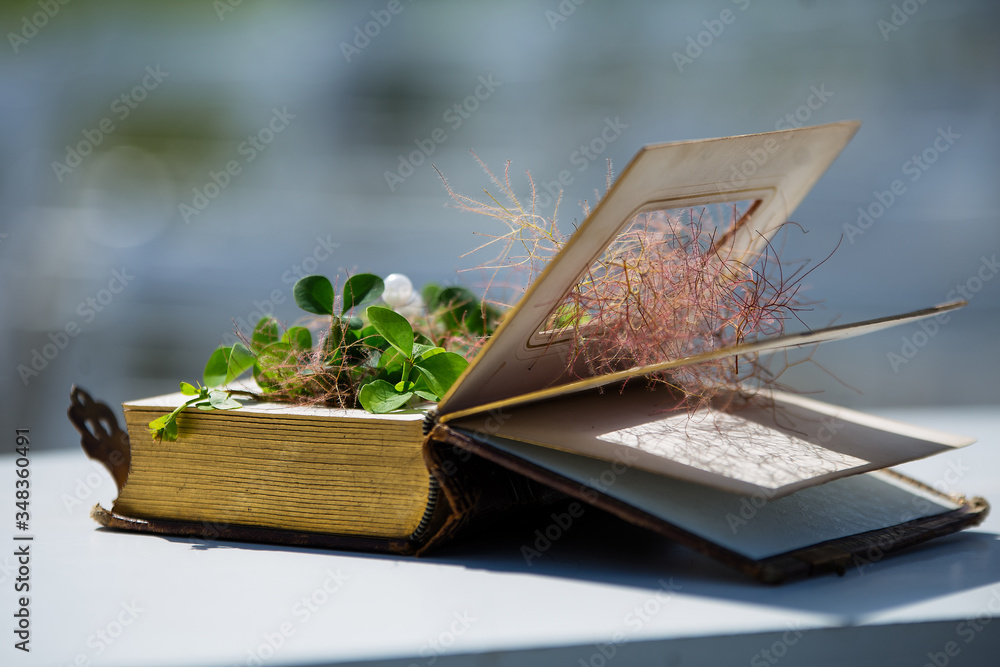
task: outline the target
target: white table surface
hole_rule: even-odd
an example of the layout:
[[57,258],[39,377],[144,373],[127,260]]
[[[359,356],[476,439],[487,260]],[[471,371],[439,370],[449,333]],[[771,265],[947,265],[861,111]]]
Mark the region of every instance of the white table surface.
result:
[[[451,549],[427,560],[130,534],[99,529],[87,516],[96,501],[108,506],[116,493],[111,478],[79,450],[31,456],[31,653],[13,649],[14,577],[14,458],[1,458],[0,496],[9,498],[0,539],[0,590],[3,665],[285,665],[371,664],[412,666],[491,665],[907,664],[1000,665],[1000,602],[1000,410],[992,407],[882,411],[887,416],[978,437],[981,441],[966,449],[901,466],[900,470],[939,487],[987,497],[995,511],[981,526],[900,553],[850,572],[768,588],[675,544],[626,528],[616,528],[585,514],[546,554],[527,565],[520,551],[540,526],[525,526],[523,532]],[[4,452],[14,450],[11,433]]]

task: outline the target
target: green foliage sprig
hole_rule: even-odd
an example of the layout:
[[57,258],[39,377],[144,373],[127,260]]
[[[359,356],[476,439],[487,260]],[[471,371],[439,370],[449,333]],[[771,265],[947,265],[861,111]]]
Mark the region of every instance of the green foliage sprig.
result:
[[176,420],[181,411],[188,407],[197,407],[204,410],[221,409],[233,409],[241,407],[240,403],[234,399],[230,392],[202,386],[196,387],[186,382],[181,382],[180,387],[182,394],[194,397],[185,402],[167,415],[163,415],[149,423],[149,430],[155,439],[174,441],[178,436],[178,428]]
[[[148,424],[153,437],[170,441],[178,438],[177,417],[188,406],[206,410],[240,408],[239,399],[249,398],[309,403],[319,402],[345,407],[360,407],[377,414],[402,409],[419,409],[420,403],[439,401],[469,365],[466,356],[494,331],[501,317],[499,310],[482,302],[465,287],[428,285],[415,300],[426,304],[427,312],[413,317],[413,322],[389,307],[374,305],[386,292],[386,282],[372,274],[355,274],[345,282],[338,307],[335,288],[328,278],[312,275],[300,279],[292,289],[296,304],[307,313],[329,319],[329,326],[314,344],[312,331],[301,325],[285,329],[272,317],[261,318],[246,341],[214,350],[203,372],[203,386],[181,382],[181,392],[193,397],[172,412]],[[249,370],[262,393],[228,387]],[[413,291],[407,278],[391,275],[395,287],[403,280],[407,289]]]

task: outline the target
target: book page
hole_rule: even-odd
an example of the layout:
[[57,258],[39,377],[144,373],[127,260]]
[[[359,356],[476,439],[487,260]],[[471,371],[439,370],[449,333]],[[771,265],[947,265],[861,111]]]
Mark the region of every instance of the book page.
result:
[[[648,146],[640,150],[595,208],[512,310],[508,312],[501,325],[439,405],[439,414],[457,412],[566,382],[568,342],[540,340],[551,315],[587,268],[599,257],[629,221],[642,210],[671,209],[717,203],[750,200],[755,201],[751,214],[722,239],[726,245],[726,255],[733,260],[754,252],[780,227],[857,130],[858,122],[843,122],[778,132]],[[766,157],[754,165],[753,174],[734,179],[731,171],[754,155]]]
[[739,355],[764,354],[781,350],[841,340],[936,316],[966,306],[968,301],[958,300],[910,312],[863,321],[774,337],[717,349],[691,356],[646,366],[635,367],[604,375],[567,381],[552,387],[532,391],[470,408],[439,414],[440,421],[445,422],[488,411],[511,408],[538,401],[561,397],[656,373],[661,373],[685,366]]
[[493,412],[487,417],[470,417],[449,422],[450,426],[561,450],[737,493],[765,493],[770,499],[786,495],[799,489],[867,471],[876,470],[971,444],[971,439],[898,423],[783,392],[761,393],[755,401],[743,406],[725,395],[693,412],[665,387],[654,392],[640,379],[624,390],[584,393]]
[[805,489],[781,498],[768,498],[757,495],[728,493],[686,481],[666,478],[633,467],[619,466],[613,469],[604,461],[490,435],[475,435],[493,447],[505,451],[585,486],[589,486],[697,536],[754,560],[758,560],[832,540],[940,514],[958,509],[958,504],[883,472],[874,472],[837,480],[821,486]]
[[[240,400],[243,407],[230,411],[218,411],[222,413],[233,413],[267,415],[287,417],[355,419],[396,422],[422,421],[425,413],[420,410],[403,411],[385,414],[374,414],[362,409],[347,409],[335,408],[323,405],[299,405],[287,403],[247,400]],[[122,405],[127,410],[148,410],[160,408],[168,408],[172,410],[193,397],[178,392],[131,401]],[[246,385],[235,385],[231,388],[238,389]],[[198,408],[188,408],[193,411]]]

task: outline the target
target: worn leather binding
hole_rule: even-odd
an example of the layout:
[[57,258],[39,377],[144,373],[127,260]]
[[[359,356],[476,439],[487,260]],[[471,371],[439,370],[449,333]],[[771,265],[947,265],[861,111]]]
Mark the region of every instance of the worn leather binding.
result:
[[[103,527],[201,539],[215,539],[421,556],[444,544],[482,530],[494,530],[503,523],[515,523],[525,515],[572,497],[628,522],[674,540],[765,583],[776,584],[793,579],[831,573],[843,574],[855,558],[866,558],[872,553],[889,553],[981,523],[990,509],[984,498],[949,498],[962,506],[950,512],[825,542],[757,561],[699,537],[645,511],[493,447],[429,418],[426,425],[427,434],[422,446],[425,463],[433,480],[426,513],[417,530],[405,540],[316,533],[251,526],[126,517],[95,505],[90,515]],[[129,461],[128,436],[119,426],[111,408],[92,399],[83,389],[73,387],[69,417],[81,435],[86,454],[106,465],[120,490],[127,481]],[[912,486],[945,498],[937,490],[893,472]]]
[[441,423],[431,431],[429,441],[440,447],[447,444],[469,452],[625,520],[679,542],[707,556],[753,577],[764,583],[777,584],[793,579],[833,572],[842,576],[856,557],[867,558],[872,553],[889,553],[933,538],[950,534],[981,523],[989,511],[988,502],[978,497],[968,499],[945,496],[928,486],[898,473],[890,471],[894,476],[922,490],[961,503],[960,508],[947,513],[903,523],[886,528],[828,541],[761,560],[754,560],[691,533],[589,486],[582,485],[503,451],[491,447]]
[[[107,528],[204,539],[215,539],[409,555],[420,554],[445,542],[460,531],[467,534],[482,526],[516,521],[519,516],[564,499],[563,494],[483,458],[427,439],[423,445],[424,458],[432,478],[425,515],[416,530],[405,540],[275,529],[268,527],[131,517],[115,513],[95,504],[90,516],[98,523]],[[119,493],[127,481],[129,470],[129,436],[119,425],[113,410],[105,404],[94,400],[84,389],[73,386],[68,416],[81,435],[81,444],[86,454],[104,465],[112,475]]]

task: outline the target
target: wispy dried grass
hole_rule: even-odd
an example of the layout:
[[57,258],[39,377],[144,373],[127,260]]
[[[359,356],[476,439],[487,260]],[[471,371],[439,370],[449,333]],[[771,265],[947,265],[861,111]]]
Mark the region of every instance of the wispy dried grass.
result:
[[[643,212],[629,222],[600,259],[586,271],[549,317],[547,328],[555,339],[572,341],[566,361],[569,376],[586,377],[683,358],[784,332],[786,323],[814,304],[799,297],[804,279],[810,272],[805,261],[784,267],[774,246],[768,241],[761,252],[749,257],[726,254],[727,243],[718,243],[745,213],[735,205]],[[561,195],[548,215],[540,210],[535,182],[527,172],[529,194],[524,204],[514,191],[509,160],[498,177],[473,153],[494,187],[481,200],[455,192],[439,171],[445,189],[459,208],[499,220],[504,229],[498,234],[478,233],[485,241],[464,256],[488,254],[473,270],[482,277],[483,303],[506,310],[570,239],[557,224]],[[322,343],[307,351],[289,350],[287,354],[257,359],[270,390],[266,399],[356,408],[358,388],[377,372],[370,364],[348,356],[332,357],[323,341],[339,340],[341,323],[324,318],[307,324]],[[782,362],[768,366],[755,355],[706,362],[647,377],[649,381],[681,393],[693,411],[722,395],[746,398],[761,386],[776,386],[782,371],[812,357],[808,352],[793,360],[786,354]],[[469,334],[458,337],[435,330],[433,312],[412,322],[417,332],[471,359],[486,340]],[[591,212],[588,202],[581,203],[584,216]],[[609,163],[606,186],[610,188],[612,177]],[[240,334],[248,348],[252,341]]]
[[[813,306],[799,295],[808,272],[806,262],[784,267],[770,241],[755,256],[734,256],[726,243],[716,243],[744,214],[735,205],[642,212],[627,224],[599,261],[587,270],[550,316],[547,327],[555,338],[572,340],[566,368],[577,377],[594,376],[681,358],[783,333],[788,320],[799,320],[799,313]],[[561,197],[550,215],[540,212],[534,180],[527,174],[530,193],[523,204],[512,185],[509,160],[499,178],[474,154],[496,190],[480,200],[456,193],[442,176],[447,191],[458,208],[497,219],[506,229],[497,235],[483,234],[486,239],[476,250],[491,256],[476,269],[487,274],[487,288],[503,282],[505,273],[513,271],[528,285],[569,240],[556,223]],[[648,378],[652,383],[668,385],[683,394],[693,408],[722,395],[748,395],[761,385],[775,386],[782,370],[809,357],[769,368],[755,354],[687,366]],[[584,201],[583,212],[589,214],[590,207]]]

